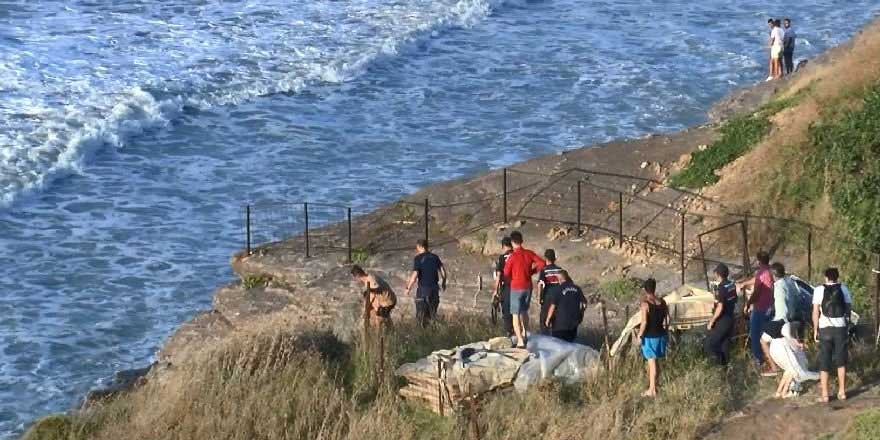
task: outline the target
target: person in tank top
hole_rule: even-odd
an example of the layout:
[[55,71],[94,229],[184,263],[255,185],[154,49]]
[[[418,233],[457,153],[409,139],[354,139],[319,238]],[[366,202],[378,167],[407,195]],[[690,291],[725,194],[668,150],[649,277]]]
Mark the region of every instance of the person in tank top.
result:
[[658,358],[665,358],[668,338],[667,329],[669,323],[668,308],[664,300],[656,295],[656,280],[650,278],[645,281],[643,286],[644,296],[640,307],[641,323],[638,334],[641,351],[647,362],[648,389],[642,395],[646,397],[657,396],[657,379],[659,372]]

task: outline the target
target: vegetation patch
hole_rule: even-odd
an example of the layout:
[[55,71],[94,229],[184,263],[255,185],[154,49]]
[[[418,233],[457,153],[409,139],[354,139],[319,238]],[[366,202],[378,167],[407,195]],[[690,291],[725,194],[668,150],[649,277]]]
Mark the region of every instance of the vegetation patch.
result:
[[263,274],[258,275],[249,275],[242,277],[241,282],[241,286],[245,289],[249,290],[250,289],[269,286],[268,285],[272,278]]
[[855,416],[841,439],[848,440],[871,440],[880,438],[880,409],[873,408]]
[[605,282],[600,285],[599,289],[604,298],[612,299],[619,302],[628,302],[637,299],[641,293],[642,281],[636,278],[623,277]]
[[670,186],[697,189],[718,182],[719,179],[715,172],[740,157],[761,141],[769,133],[771,126],[770,117],[783,110],[797,104],[812,90],[812,84],[789,97],[777,99],[767,104],[753,114],[736,117],[724,123],[719,130],[722,137],[703,150],[694,152],[688,165],[669,180]]

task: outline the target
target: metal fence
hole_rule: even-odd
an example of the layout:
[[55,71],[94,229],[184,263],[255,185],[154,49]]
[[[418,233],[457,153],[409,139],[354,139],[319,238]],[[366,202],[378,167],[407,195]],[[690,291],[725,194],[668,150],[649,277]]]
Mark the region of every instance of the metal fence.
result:
[[[473,199],[461,199],[454,196],[440,203],[428,199],[400,201],[384,207],[381,212],[361,215],[356,220],[378,243],[369,253],[393,252],[411,248],[416,239],[424,239],[437,246],[456,241],[463,236],[498,222],[509,223],[515,220],[530,220],[568,227],[576,237],[611,237],[616,247],[639,246],[677,262],[684,285],[692,262],[699,262],[701,276],[694,278],[708,281],[710,262],[725,262],[747,275],[751,273],[750,257],[757,243],[772,253],[782,250],[806,272],[806,278],[813,281],[814,249],[818,240],[830,239],[825,232],[813,225],[792,219],[755,216],[748,213],[727,213],[711,216],[703,212],[692,212],[685,209],[684,200],[697,200],[706,205],[717,203],[685,190],[668,187],[650,178],[577,168],[545,173],[507,168],[497,174],[497,191]],[[301,203],[252,204],[244,207],[246,251],[250,253],[259,246],[271,243],[282,243],[284,247],[308,257],[334,252],[344,254],[349,263],[361,251],[359,237],[353,236],[352,209],[348,206],[305,202]],[[853,246],[854,252],[863,252],[862,259],[874,258],[872,254]],[[778,232],[781,225],[786,232],[780,241]],[[706,223],[717,226],[702,230]],[[717,211],[725,211],[719,203]]]

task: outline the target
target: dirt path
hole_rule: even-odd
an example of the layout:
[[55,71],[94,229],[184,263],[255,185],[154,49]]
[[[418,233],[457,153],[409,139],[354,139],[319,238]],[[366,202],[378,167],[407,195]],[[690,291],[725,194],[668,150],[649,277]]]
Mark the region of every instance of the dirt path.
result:
[[778,440],[816,439],[823,435],[840,433],[845,430],[852,418],[866,410],[880,406],[880,385],[869,386],[850,391],[848,401],[833,401],[828,404],[818,404],[814,402],[817,395],[810,392],[796,399],[785,400],[773,399],[766,400],[750,405],[739,414],[724,422],[705,439],[721,439],[744,440],[749,439]]

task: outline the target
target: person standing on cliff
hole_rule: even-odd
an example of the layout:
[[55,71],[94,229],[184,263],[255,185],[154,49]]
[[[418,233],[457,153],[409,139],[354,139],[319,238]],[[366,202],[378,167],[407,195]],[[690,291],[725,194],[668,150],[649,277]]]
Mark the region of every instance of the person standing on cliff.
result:
[[529,320],[528,312],[530,304],[532,289],[532,276],[543,268],[546,264],[544,260],[537,256],[534,252],[523,247],[523,235],[518,231],[513,231],[510,236],[513,247],[513,251],[505,264],[503,273],[510,281],[510,309],[514,331],[517,338],[517,348],[525,349]]
[[409,296],[413,285],[417,284],[415,301],[416,307],[416,317],[421,327],[425,327],[429,320],[436,318],[440,300],[440,289],[445,290],[447,277],[445,268],[440,258],[428,250],[428,241],[420,238],[416,245],[417,254],[414,259],[412,272],[406,286],[406,291]]
[[781,20],[768,19],[768,24],[771,30],[770,33],[769,43],[770,53],[770,73],[767,79],[767,81],[780,78],[782,77],[782,55],[783,49],[784,33],[781,27]]
[[564,270],[555,264],[556,258],[555,250],[551,249],[545,250],[544,257],[548,263],[544,268],[540,270],[538,278],[538,295],[540,307],[539,321],[541,333],[545,334],[549,334],[551,330],[550,326],[546,324],[549,309],[551,305],[553,297],[559,293],[562,282],[561,272]]
[[503,252],[498,258],[496,262],[494,275],[495,279],[493,294],[493,301],[500,305],[502,317],[502,325],[507,335],[512,337],[514,334],[512,320],[512,316],[510,310],[510,285],[509,280],[504,275],[504,267],[513,250],[512,243],[510,237],[503,237],[501,241]]
[[790,75],[794,70],[793,56],[796,42],[797,35],[795,31],[791,26],[792,22],[789,18],[785,18],[783,22],[784,32],[783,50],[784,70],[785,75]]
[[773,303],[773,279],[769,265],[770,257],[766,251],[759,251],[757,255],[758,269],[753,277],[738,284],[739,289],[752,288],[752,292],[747,301],[744,310],[744,314],[749,317],[749,340],[754,362],[759,372],[763,375],[771,375],[775,372],[769,366],[765,367],[765,358],[760,339],[769,316],[769,312]]
[[574,342],[577,336],[578,328],[582,322],[587,304],[586,299],[581,288],[574,284],[566,271],[561,270],[559,274],[560,284],[557,292],[546,299],[549,305],[544,325],[550,330],[550,336],[569,342]]
[[351,274],[365,289],[362,294],[364,301],[363,319],[366,324],[373,328],[383,328],[388,327],[392,324],[391,316],[391,312],[396,305],[397,299],[393,290],[387,282],[377,275],[367,273],[358,264],[351,267]]
[[734,282],[729,279],[729,268],[721,262],[714,271],[718,284],[715,290],[714,297],[713,315],[710,319],[707,326],[708,332],[704,342],[704,351],[719,365],[726,366],[730,358],[730,343],[735,331],[734,319],[736,305],[738,299]]
[[638,333],[639,344],[643,355],[647,362],[648,389],[642,393],[642,397],[654,397],[657,393],[657,378],[659,374],[659,359],[665,358],[667,348],[669,319],[668,308],[666,301],[656,295],[656,280],[649,278],[643,284],[644,295],[640,307],[641,322]]

